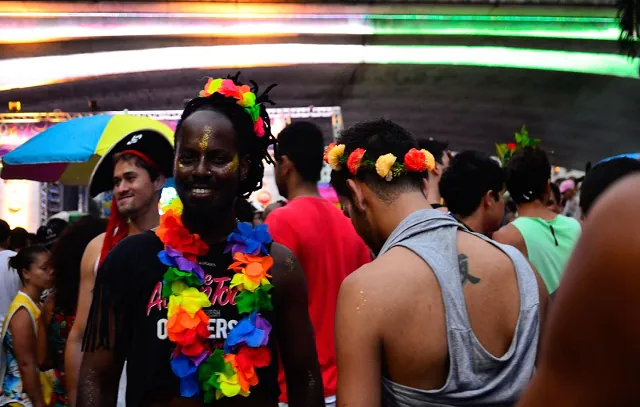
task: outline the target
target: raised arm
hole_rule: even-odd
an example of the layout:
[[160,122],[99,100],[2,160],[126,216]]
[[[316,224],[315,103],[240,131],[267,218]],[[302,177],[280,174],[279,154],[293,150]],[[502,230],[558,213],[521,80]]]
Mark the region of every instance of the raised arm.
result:
[[274,266],[272,270],[273,282],[275,289],[273,301],[277,322],[275,329],[276,336],[286,377],[289,406],[294,407],[324,407],[323,387],[316,349],[313,329],[308,313],[308,301],[307,288],[303,270],[292,252],[288,249],[278,244],[273,244],[272,253],[274,260]]
[[88,316],[92,301],[93,291],[95,280],[95,265],[101,249],[104,238],[104,234],[102,234],[92,240],[85,250],[81,263],[81,277],[75,322],[69,334],[65,350],[65,366],[66,384],[70,405],[75,407],[77,391],[78,380],[82,358],[82,343]]
[[39,374],[37,355],[37,349],[36,332],[34,331],[33,324],[28,312],[25,308],[20,308],[13,316],[10,323],[9,328],[13,338],[13,347],[18,364],[24,390],[35,407],[45,407]]
[[338,374],[338,392],[337,396],[338,406],[345,407],[380,407],[381,357],[381,348],[376,321],[376,315],[372,315],[374,308],[364,306],[362,292],[372,292],[367,286],[368,278],[364,277],[373,265],[366,265],[350,275],[342,284],[338,299],[335,330]]

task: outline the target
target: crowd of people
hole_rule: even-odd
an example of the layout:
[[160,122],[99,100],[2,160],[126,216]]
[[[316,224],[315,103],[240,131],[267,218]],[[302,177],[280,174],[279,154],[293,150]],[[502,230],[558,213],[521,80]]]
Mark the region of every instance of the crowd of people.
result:
[[[451,154],[447,143],[432,139],[420,140],[397,123],[382,119],[359,123],[343,131],[335,142],[325,147],[321,130],[311,123],[296,120],[274,138],[265,106],[270,103],[269,93],[242,84],[237,77],[209,80],[201,93],[187,104],[175,132],[175,148],[162,134],[148,130],[126,134],[99,162],[91,178],[90,193],[114,192],[109,220],[86,216],[70,224],[55,218],[33,235],[0,221],[0,309],[2,357],[0,406],[190,406],[331,407],[496,406],[637,405],[637,328],[625,313],[640,310],[634,292],[639,278],[631,275],[640,244],[635,227],[640,221],[640,212],[634,204],[640,187],[640,161],[620,158],[596,164],[583,179],[551,180],[551,163],[542,147],[518,146],[504,166],[478,150]],[[274,165],[278,190],[284,198],[258,214],[245,199],[261,186],[265,165]],[[332,167],[331,184],[339,198],[341,209],[321,197],[317,186],[324,163]],[[165,179],[173,177],[178,197],[158,210]],[[613,358],[615,347],[629,354]]]

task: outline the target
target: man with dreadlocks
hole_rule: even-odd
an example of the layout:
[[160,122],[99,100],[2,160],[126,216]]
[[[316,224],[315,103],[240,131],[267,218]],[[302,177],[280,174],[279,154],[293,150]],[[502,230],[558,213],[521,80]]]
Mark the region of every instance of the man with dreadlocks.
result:
[[331,182],[346,207],[355,229],[378,255],[374,261],[349,275],[343,283],[339,295],[336,319],[336,343],[338,366],[338,405],[353,407],[391,406],[396,407],[432,406],[506,406],[515,403],[534,371],[541,321],[548,297],[543,284],[521,253],[514,248],[498,244],[483,235],[472,233],[459,225],[455,219],[431,208],[421,189],[423,175],[435,167],[435,158],[427,150],[419,150],[415,137],[398,125],[385,119],[358,124],[342,133],[337,143],[326,152],[332,170]]
[[[117,143],[101,158],[92,175],[90,185],[90,195],[94,197],[103,192],[111,190],[113,194],[110,216],[106,232],[98,236],[87,245],[82,258],[81,267],[81,280],[75,321],[68,338],[65,350],[65,361],[66,383],[71,404],[75,404],[82,353],[82,341],[92,300],[94,285],[99,263],[104,260],[111,249],[123,238],[156,227],[159,222],[158,205],[162,189],[167,178],[172,176],[173,148],[170,141],[161,133],[150,130],[134,132],[124,137]],[[124,406],[124,394],[119,394],[119,405]]]
[[256,99],[257,88],[239,84],[236,78],[210,79],[200,96],[189,102],[176,129],[176,150],[173,172],[178,197],[165,207],[158,229],[124,239],[108,256],[99,271],[87,331],[79,394],[79,406],[113,406],[118,379],[125,357],[127,361],[127,406],[200,406],[204,405],[274,407],[279,403],[278,361],[282,360],[287,379],[288,400],[292,407],[323,407],[323,391],[312,330],[307,309],[307,293],[304,275],[296,259],[288,249],[272,242],[266,226],[253,227],[247,223],[239,223],[235,216],[236,201],[260,187],[264,171],[263,160],[271,161],[267,148],[275,142],[266,110],[267,92]]

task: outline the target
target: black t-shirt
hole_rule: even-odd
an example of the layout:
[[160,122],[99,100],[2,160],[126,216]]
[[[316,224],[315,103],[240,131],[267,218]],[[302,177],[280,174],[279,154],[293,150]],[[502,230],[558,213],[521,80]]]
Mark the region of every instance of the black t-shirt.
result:
[[[168,338],[166,329],[167,315],[166,301],[162,297],[163,276],[168,267],[160,262],[157,255],[163,248],[161,241],[151,231],[125,238],[112,250],[98,272],[94,293],[94,299],[87,328],[86,345],[88,349],[111,345],[108,340],[109,324],[107,314],[111,308],[115,317],[116,341],[114,350],[127,358],[127,405],[140,407],[180,396],[179,379],[171,370],[170,357],[175,346]],[[212,305],[203,311],[210,317],[209,328],[211,349],[222,348],[228,332],[241,318],[234,301],[237,290],[228,288],[234,272],[227,267],[232,263],[231,253],[224,253],[225,242],[211,246],[208,254],[198,258],[198,264],[203,268],[205,275],[202,291],[208,295]],[[278,366],[278,356],[275,347],[274,332],[272,331],[269,344],[273,360],[268,367],[256,369],[260,383],[251,389],[251,396],[258,395],[276,401],[279,395],[277,378]],[[262,313],[266,319],[273,323],[273,313]]]

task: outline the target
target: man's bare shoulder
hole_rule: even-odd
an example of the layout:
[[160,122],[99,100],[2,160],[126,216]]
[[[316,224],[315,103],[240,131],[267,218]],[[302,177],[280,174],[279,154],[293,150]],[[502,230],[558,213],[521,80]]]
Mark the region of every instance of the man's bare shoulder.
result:
[[431,286],[436,290],[440,290],[437,281],[428,264],[413,252],[403,247],[394,247],[368,264],[364,265],[348,276],[343,283],[341,290],[347,291],[351,289],[367,291],[368,295],[376,297],[376,301],[393,303],[395,305],[414,294],[413,290],[423,290]]
[[493,234],[492,239],[497,242],[504,244],[513,246],[517,248],[521,251],[526,255],[526,247],[524,239],[522,235],[518,229],[512,224],[508,224],[499,229],[498,231]]
[[89,271],[92,275],[96,263],[100,255],[105,236],[105,233],[102,233],[94,238],[86,247],[81,261],[81,267],[84,274],[89,273]]

